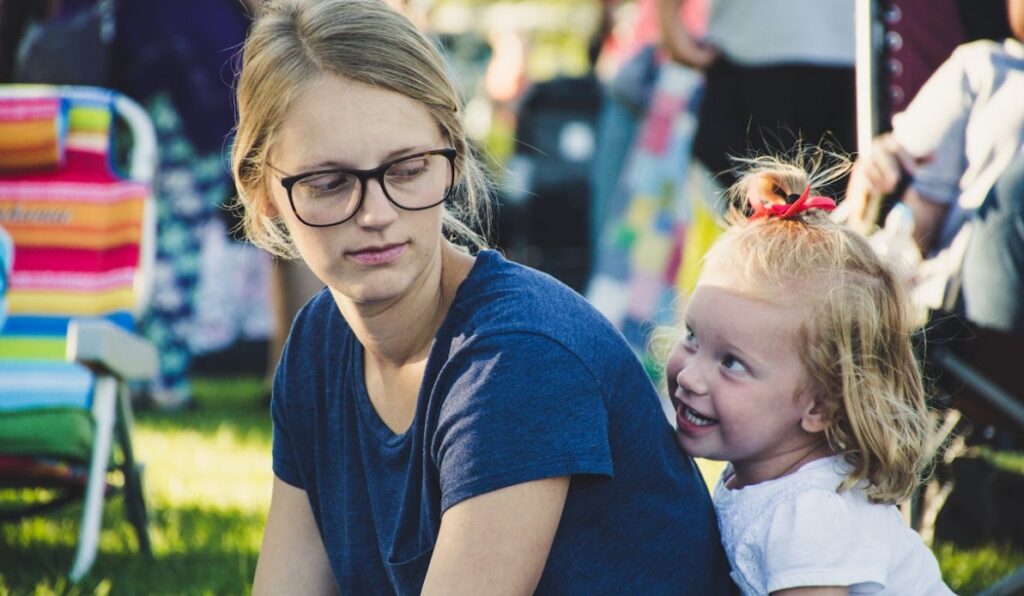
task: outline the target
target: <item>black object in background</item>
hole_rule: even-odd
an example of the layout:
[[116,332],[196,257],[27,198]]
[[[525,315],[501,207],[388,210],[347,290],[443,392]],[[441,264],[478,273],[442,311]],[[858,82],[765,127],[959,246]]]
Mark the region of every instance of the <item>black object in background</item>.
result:
[[582,291],[588,278],[591,258],[589,245],[590,175],[596,140],[596,122],[600,104],[601,92],[598,81],[592,76],[574,78],[562,77],[534,85],[525,95],[519,109],[515,152],[508,165],[515,187],[503,193],[498,225],[501,245],[510,258],[549,273],[577,291]]

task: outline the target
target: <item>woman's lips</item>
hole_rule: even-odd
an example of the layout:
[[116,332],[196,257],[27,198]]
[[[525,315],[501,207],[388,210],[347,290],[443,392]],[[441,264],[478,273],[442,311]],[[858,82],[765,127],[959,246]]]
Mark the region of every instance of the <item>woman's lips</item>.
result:
[[362,265],[375,266],[388,264],[395,261],[405,252],[407,245],[403,243],[380,246],[369,247],[355,251],[348,252],[347,256],[351,259]]

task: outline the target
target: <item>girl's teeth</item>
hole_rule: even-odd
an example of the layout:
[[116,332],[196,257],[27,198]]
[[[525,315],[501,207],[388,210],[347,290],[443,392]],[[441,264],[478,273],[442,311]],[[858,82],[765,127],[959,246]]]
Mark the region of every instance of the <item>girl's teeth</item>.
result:
[[705,426],[713,424],[716,421],[702,416],[698,414],[693,410],[687,407],[684,412],[685,418],[690,422],[698,426]]

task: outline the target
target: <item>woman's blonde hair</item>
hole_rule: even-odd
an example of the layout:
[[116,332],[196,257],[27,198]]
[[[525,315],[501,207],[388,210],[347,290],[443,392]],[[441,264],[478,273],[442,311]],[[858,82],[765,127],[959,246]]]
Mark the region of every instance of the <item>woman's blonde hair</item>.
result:
[[778,203],[810,186],[812,192],[840,178],[849,167],[845,158],[823,169],[828,156],[821,151],[793,164],[769,156],[742,161],[747,170],[729,192],[731,208],[727,220],[729,227],[705,257],[704,271],[726,269],[745,281],[754,297],[801,310],[808,316],[798,335],[802,359],[828,418],[825,437],[830,447],[853,467],[840,488],[844,490],[867,480],[867,495],[874,502],[900,502],[912,494],[930,461],[931,425],[920,368],[912,347],[907,298],[902,277],[870,247],[865,238],[846,226],[835,222],[822,210],[812,209],[790,219],[772,217],[750,220],[750,202]]
[[446,64],[437,49],[412,23],[381,0],[269,0],[263,3],[245,42],[237,88],[238,123],[231,159],[244,230],[250,241],[279,256],[294,258],[298,254],[280,217],[270,217],[267,154],[292,102],[308,83],[327,73],[404,95],[422,104],[436,121],[447,141],[457,150],[455,188],[444,208],[443,223],[446,235],[474,248],[485,248],[490,215],[489,189],[482,165],[474,155],[464,127],[460,95],[446,72]]

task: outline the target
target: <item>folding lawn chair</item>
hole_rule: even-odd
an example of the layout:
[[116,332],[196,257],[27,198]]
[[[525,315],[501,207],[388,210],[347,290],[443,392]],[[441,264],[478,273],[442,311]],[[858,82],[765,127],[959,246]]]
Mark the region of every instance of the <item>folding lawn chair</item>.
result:
[[[0,85],[0,223],[13,239],[14,255],[7,296],[8,316],[0,335],[0,486],[11,488],[46,488],[53,498],[41,503],[33,498],[0,512],[2,522],[40,513],[80,498],[85,499],[76,552],[70,575],[72,582],[83,578],[96,558],[104,499],[116,489],[123,489],[126,514],[136,531],[141,552],[150,553],[140,465],[135,461],[131,441],[131,409],[126,382],[151,378],[157,371],[157,350],[132,332],[135,316],[145,301],[155,222],[150,184],[155,166],[155,135],[147,115],[136,103],[111,91],[85,87]],[[121,177],[115,170],[113,156],[115,123],[124,120],[132,142],[130,177]]]

